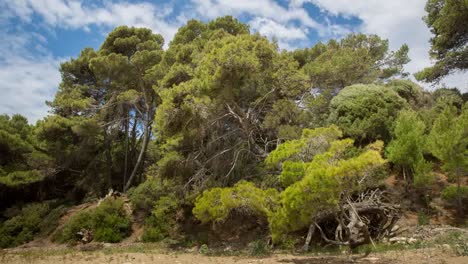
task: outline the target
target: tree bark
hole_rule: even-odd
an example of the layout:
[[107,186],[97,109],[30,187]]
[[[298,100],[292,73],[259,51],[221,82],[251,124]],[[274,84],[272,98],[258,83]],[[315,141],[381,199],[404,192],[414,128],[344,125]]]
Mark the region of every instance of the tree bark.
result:
[[129,128],[130,116],[127,111],[127,120],[125,124],[125,135],[126,139],[125,144],[125,148],[124,167],[124,174],[122,190],[123,190],[126,183],[127,177],[128,163],[128,159],[129,141]]
[[143,140],[140,152],[137,161],[129,178],[125,186],[123,191],[125,192],[128,190],[132,183],[143,160],[144,154],[146,151],[149,141],[151,128],[152,118],[151,112],[149,106],[147,106],[148,111],[146,113],[147,116],[145,117],[144,124]]
[[309,227],[308,233],[303,247],[302,249],[305,253],[306,252],[309,250],[309,246],[312,238],[315,231],[315,220]]

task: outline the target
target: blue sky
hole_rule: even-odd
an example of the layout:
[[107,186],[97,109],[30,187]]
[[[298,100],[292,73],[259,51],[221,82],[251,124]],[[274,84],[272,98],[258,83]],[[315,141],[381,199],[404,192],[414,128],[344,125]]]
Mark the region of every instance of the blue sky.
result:
[[[311,46],[319,40],[326,41],[331,38],[339,38],[352,32],[374,33],[390,40],[390,48],[395,49],[405,43],[409,44],[411,61],[405,69],[413,73],[431,64],[428,56],[430,32],[420,18],[425,14],[424,9],[425,0],[394,0],[390,1],[374,0],[225,0],[116,1],[104,0],[99,1],[53,0],[10,0],[0,2],[0,93],[0,113],[20,113],[26,116],[33,122],[47,115],[48,109],[44,102],[52,98],[60,82],[59,63],[77,56],[84,47],[99,48],[107,33],[117,26],[122,25],[147,27],[163,35],[167,44],[179,27],[192,18],[207,21],[223,15],[233,15],[243,22],[249,24],[252,31],[277,39],[281,48],[288,49]],[[448,77],[443,82],[449,86],[455,86],[464,91],[468,91],[468,74],[459,73]]]

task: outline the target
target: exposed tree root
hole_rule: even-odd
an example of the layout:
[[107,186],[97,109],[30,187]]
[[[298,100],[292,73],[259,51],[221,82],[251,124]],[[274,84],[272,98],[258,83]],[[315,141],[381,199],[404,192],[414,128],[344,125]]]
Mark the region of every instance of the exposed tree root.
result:
[[343,245],[348,246],[352,249],[361,245],[374,243],[374,240],[379,240],[384,237],[392,235],[392,230],[399,218],[400,212],[399,206],[392,203],[386,198],[383,191],[376,189],[361,193],[358,197],[354,198],[344,195],[337,209],[321,213],[313,219],[307,235],[303,250],[307,251],[314,233],[318,230],[322,240],[329,244],[336,245]]

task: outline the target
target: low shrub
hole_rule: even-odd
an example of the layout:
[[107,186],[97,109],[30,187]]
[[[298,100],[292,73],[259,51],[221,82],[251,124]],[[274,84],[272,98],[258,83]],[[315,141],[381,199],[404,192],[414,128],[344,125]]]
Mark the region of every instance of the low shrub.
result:
[[445,188],[442,192],[442,197],[445,201],[450,202],[455,202],[458,198],[460,196],[462,200],[468,200],[468,186],[460,186],[460,194],[457,186],[453,185]]
[[204,245],[201,245],[199,249],[199,253],[203,255],[209,255],[211,251],[207,245],[206,244],[202,244]]
[[65,211],[65,206],[61,205],[54,208],[54,203],[49,201],[49,202],[29,204],[18,210],[17,214],[0,224],[0,248],[10,247],[14,247],[33,240],[36,235],[48,235],[55,229],[61,216]]
[[135,211],[142,211],[149,215],[153,209],[157,201],[163,196],[174,192],[174,183],[169,180],[159,180],[155,178],[150,178],[136,187],[129,190],[128,195]]
[[61,230],[58,231],[54,237],[54,240],[61,243],[76,241],[80,239],[79,235],[76,234],[83,229],[91,231],[94,235],[93,240],[101,242],[110,242],[112,243],[119,242],[129,234],[131,223],[130,219],[123,208],[124,202],[121,198],[108,198],[101,203],[98,207],[85,210],[74,215],[70,219]]
[[177,226],[176,219],[176,213],[179,206],[177,199],[172,195],[161,197],[155,204],[154,208],[151,214],[147,219],[145,225],[145,230],[142,239],[145,242],[156,242],[160,241],[165,238],[170,236],[175,233]]
[[223,220],[227,218],[232,210],[237,210],[251,215],[266,216],[276,202],[279,197],[278,192],[274,189],[263,190],[256,187],[253,183],[245,181],[240,181],[232,187],[222,188],[213,188],[202,193],[203,194],[196,199],[195,206],[193,209],[193,213],[196,218],[205,223],[211,221],[215,222]]

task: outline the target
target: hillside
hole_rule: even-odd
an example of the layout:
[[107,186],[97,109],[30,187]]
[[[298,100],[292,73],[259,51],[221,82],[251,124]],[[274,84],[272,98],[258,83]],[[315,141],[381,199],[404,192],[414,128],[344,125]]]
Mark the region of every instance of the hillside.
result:
[[[467,30],[456,26],[468,17],[467,1],[428,0],[424,20],[434,35],[431,41],[431,55],[435,64],[410,76],[405,67],[410,61],[410,47],[404,44],[395,48],[388,40],[374,34],[352,33],[318,42],[309,47],[286,50],[280,48],[278,41],[263,35],[233,16],[223,16],[208,21],[191,19],[179,27],[172,39],[165,40],[162,34],[145,27],[119,26],[108,33],[99,48],[83,48],[78,56],[66,59],[60,66],[61,82],[52,100],[46,102],[50,113],[33,124],[20,114],[0,115],[0,262],[76,263],[83,261],[119,263],[132,262],[219,263],[349,263],[354,261],[365,263],[459,263],[467,261],[468,249],[468,93],[438,83],[455,71],[466,71]],[[422,86],[415,79],[433,83],[431,90]]]

